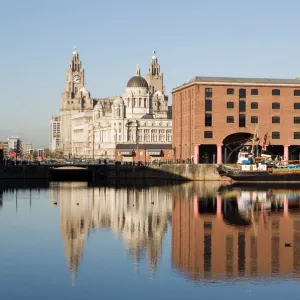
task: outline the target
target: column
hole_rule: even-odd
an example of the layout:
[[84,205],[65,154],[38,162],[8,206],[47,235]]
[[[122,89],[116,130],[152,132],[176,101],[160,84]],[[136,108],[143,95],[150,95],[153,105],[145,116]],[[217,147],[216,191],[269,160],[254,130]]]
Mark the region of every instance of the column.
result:
[[284,161],[288,161],[289,159],[289,145],[284,145]]
[[222,148],[223,144],[218,144],[217,147],[217,164],[221,164],[222,162]]
[[288,200],[286,196],[284,196],[283,204],[284,208],[284,216],[287,217],[289,212],[288,209],[289,211],[289,205]]
[[194,147],[194,164],[199,164],[199,148],[200,144],[195,144]]
[[199,212],[198,209],[199,211],[198,204],[198,196],[195,192],[193,202],[194,206],[193,204],[193,209],[194,217],[198,217]]

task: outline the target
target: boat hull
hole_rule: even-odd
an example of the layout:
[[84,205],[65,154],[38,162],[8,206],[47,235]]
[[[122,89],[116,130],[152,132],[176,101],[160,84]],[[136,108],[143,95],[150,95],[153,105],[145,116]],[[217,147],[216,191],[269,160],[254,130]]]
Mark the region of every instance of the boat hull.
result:
[[288,173],[284,174],[282,173],[278,174],[274,173],[270,173],[267,171],[243,171],[237,170],[227,169],[223,166],[219,166],[218,169],[220,176],[224,176],[228,177],[237,182],[299,182],[300,184],[300,173]]

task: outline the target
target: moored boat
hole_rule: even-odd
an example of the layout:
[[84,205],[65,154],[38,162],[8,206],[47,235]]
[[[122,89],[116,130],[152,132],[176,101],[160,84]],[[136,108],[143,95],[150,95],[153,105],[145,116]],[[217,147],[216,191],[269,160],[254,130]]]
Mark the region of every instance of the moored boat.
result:
[[300,182],[300,163],[293,161],[283,162],[285,161],[277,161],[269,159],[264,161],[259,158],[253,158],[251,163],[244,163],[233,165],[219,165],[217,169],[220,175],[228,177],[235,181],[251,182],[255,181],[256,182]]

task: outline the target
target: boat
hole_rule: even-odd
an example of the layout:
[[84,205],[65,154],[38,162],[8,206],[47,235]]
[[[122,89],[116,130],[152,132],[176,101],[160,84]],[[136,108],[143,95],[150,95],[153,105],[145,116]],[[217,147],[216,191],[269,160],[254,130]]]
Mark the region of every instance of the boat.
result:
[[260,183],[267,182],[300,182],[300,164],[295,165],[287,165],[284,167],[273,166],[263,165],[258,166],[256,165],[241,165],[240,168],[232,168],[222,165],[218,166],[217,170],[221,176],[225,176],[228,177],[234,181],[241,182],[262,182]]
[[261,182],[259,183],[268,182],[300,182],[300,164],[299,160],[287,161],[283,161],[281,157],[278,156],[274,157],[266,152],[262,152],[259,157],[255,155],[254,146],[255,136],[257,136],[257,131],[252,138],[252,146],[241,147],[236,164],[232,165],[226,164],[220,164],[217,168],[217,170],[222,177],[227,177],[236,182]]
[[247,158],[244,152],[240,152],[238,156],[238,162],[234,165],[230,165],[222,164],[217,167],[220,176],[224,176],[228,177],[233,180],[239,182],[279,182],[300,182],[300,165],[299,161],[284,161],[265,156],[258,157],[254,157],[249,154]]

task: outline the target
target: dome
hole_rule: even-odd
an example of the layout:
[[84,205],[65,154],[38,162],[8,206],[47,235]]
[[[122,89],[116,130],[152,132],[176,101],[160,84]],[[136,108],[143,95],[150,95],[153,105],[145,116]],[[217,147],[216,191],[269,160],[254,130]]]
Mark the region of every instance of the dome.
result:
[[130,79],[129,80],[127,84],[127,87],[130,88],[135,87],[148,88],[148,84],[146,80],[143,77],[139,76],[135,76]]
[[120,97],[118,97],[113,101],[113,105],[124,105],[124,102],[122,98]]

